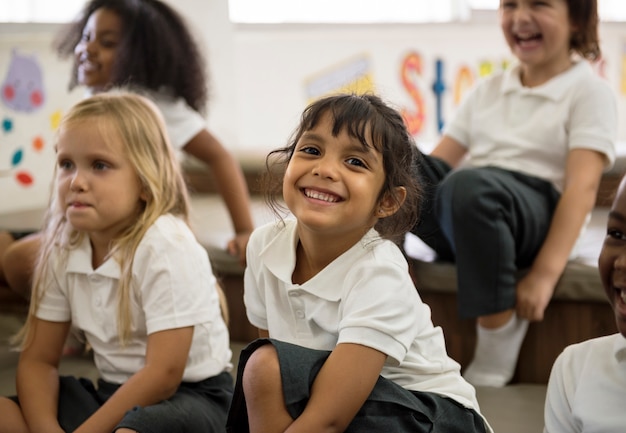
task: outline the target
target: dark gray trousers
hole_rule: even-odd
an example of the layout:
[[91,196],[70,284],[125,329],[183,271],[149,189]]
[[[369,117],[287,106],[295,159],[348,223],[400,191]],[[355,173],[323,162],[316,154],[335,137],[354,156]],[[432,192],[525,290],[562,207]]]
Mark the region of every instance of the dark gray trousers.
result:
[[437,252],[438,260],[455,262],[457,270],[459,312],[462,317],[476,317],[500,312],[515,307],[516,272],[531,265],[547,234],[560,194],[549,182],[517,172],[491,167],[452,169],[444,161],[428,155],[418,154],[418,169],[424,188],[424,198],[421,206],[420,219],[412,232]]

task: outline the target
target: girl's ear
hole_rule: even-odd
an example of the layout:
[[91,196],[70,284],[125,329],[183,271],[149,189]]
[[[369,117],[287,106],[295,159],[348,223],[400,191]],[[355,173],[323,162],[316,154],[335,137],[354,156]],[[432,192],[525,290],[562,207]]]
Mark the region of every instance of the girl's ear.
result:
[[142,201],[146,204],[150,195],[146,186],[144,185],[142,185],[142,186],[139,198]]
[[376,214],[376,218],[384,218],[395,214],[400,207],[404,202],[406,198],[406,187],[396,187],[390,192],[385,194],[383,198],[380,200]]

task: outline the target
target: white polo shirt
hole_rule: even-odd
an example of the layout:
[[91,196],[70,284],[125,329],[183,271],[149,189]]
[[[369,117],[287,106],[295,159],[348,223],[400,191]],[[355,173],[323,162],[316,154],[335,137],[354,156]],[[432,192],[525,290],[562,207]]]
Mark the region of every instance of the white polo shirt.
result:
[[450,397],[465,406],[479,410],[474,388],[461,377],[459,364],[447,356],[442,329],[432,325],[429,307],[422,302],[409,274],[408,265],[400,250],[393,242],[381,239],[373,228],[356,244],[307,282],[301,285],[292,283],[298,239],[295,220],[285,220],[285,227],[279,223],[271,223],[255,230],[249,240],[244,285],[244,300],[250,322],[256,327],[268,330],[270,337],[312,349],[333,350],[338,343],[356,343],[376,349],[388,355],[381,375],[409,390],[433,392]]
[[71,322],[74,326],[83,331],[94,352],[95,363],[102,378],[113,383],[123,383],[144,366],[148,335],[159,331],[194,326],[193,340],[182,381],[196,382],[216,375],[231,368],[231,355],[228,330],[221,316],[216,283],[206,251],[196,240],[188,226],[180,219],[172,215],[163,215],[149,228],[137,248],[132,269],[134,288],[131,301],[132,324],[130,342],[123,348],[118,340],[117,313],[117,291],[121,268],[116,260],[110,258],[94,271],[92,264],[92,250],[87,236],[80,245],[68,252],[67,261],[61,260],[62,252],[53,257],[50,273],[45,279],[49,283],[36,314],[39,319],[58,322]]
[[[154,91],[136,87],[123,87],[123,86],[110,91],[118,91],[135,93],[147,98],[153,102],[161,112],[171,144],[174,149],[179,156],[185,145],[202,130],[206,128],[206,122],[204,117],[199,113],[190,107],[183,98],[174,96],[165,87],[159,91]],[[86,89],[86,98],[93,95],[90,89]]]
[[187,143],[201,131],[206,128],[206,122],[203,116],[189,106],[183,98],[171,96],[166,90],[158,92],[148,91],[143,92],[142,94],[152,100],[162,113],[168,134],[173,148],[178,151],[182,150]]
[[547,389],[545,412],[545,433],[606,432],[621,432],[626,430],[626,418],[624,412],[624,403],[626,399],[626,338],[619,333],[608,336],[593,339],[567,347],[559,356],[553,366]]
[[608,84],[594,73],[587,61],[579,61],[567,70],[540,86],[529,88],[522,85],[520,78],[520,66],[516,65],[501,73],[487,78],[473,89],[458,108],[454,118],[446,127],[444,133],[468,148],[469,157],[467,164],[473,167],[493,166],[528,174],[551,182],[559,192],[563,190],[566,157],[570,150],[578,148],[595,150],[605,155],[607,168],[611,167],[615,159],[615,144],[617,137],[617,109],[615,96]]

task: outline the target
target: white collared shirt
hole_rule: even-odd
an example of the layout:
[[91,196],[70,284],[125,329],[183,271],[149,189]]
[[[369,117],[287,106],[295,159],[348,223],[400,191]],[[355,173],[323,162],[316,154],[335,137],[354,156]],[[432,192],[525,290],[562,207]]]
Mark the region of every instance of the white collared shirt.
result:
[[528,174],[551,182],[559,192],[563,190],[566,160],[569,151],[578,148],[595,150],[605,155],[607,170],[614,163],[617,134],[617,108],[615,96],[608,84],[594,73],[587,61],[579,61],[567,70],[540,86],[529,88],[522,85],[520,78],[520,68],[518,64],[503,72],[489,77],[474,88],[458,108],[453,119],[446,127],[444,133],[468,148],[469,158],[466,163],[471,167],[493,166]]
[[152,100],[159,109],[163,117],[164,121],[172,147],[177,151],[183,150],[184,146],[201,131],[206,128],[206,121],[204,117],[189,106],[183,98],[173,96],[164,89],[158,92],[152,91],[143,91],[142,94]]
[[545,433],[612,433],[626,431],[626,416],[624,412],[624,404],[626,400],[626,338],[619,333],[608,336],[593,339],[567,347],[559,356],[553,366],[548,385],[545,410]]
[[407,263],[400,250],[393,242],[381,239],[373,228],[356,244],[304,284],[293,284],[291,278],[296,261],[297,223],[293,220],[285,220],[285,227],[279,223],[271,223],[255,230],[249,240],[244,285],[244,300],[249,320],[255,326],[269,331],[270,337],[312,349],[333,350],[339,343],[355,343],[376,349],[388,355],[381,375],[409,390],[432,392],[447,396],[468,407],[478,409],[474,388],[461,377],[459,364],[447,356],[442,329],[432,325],[429,307],[422,302],[410,276]]
[[62,322],[71,321],[74,326],[83,331],[94,352],[95,363],[102,378],[112,383],[123,383],[144,366],[147,338],[149,334],[165,330],[194,326],[193,340],[182,381],[196,382],[216,375],[231,368],[228,330],[221,316],[215,278],[206,251],[196,240],[188,226],[180,219],[172,215],[163,215],[149,228],[137,248],[132,269],[134,288],[131,301],[132,324],[130,341],[126,347],[121,347],[118,337],[117,316],[117,289],[121,273],[118,262],[111,257],[95,270],[92,266],[92,249],[87,235],[79,246],[69,251],[65,263],[58,254],[50,267],[50,274],[46,279],[49,283],[37,312],[37,317],[44,320]]

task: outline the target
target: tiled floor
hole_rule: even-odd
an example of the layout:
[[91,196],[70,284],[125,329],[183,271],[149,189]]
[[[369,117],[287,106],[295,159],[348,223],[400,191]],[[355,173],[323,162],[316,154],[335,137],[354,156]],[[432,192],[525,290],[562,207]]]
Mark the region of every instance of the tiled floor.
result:
[[[499,389],[482,388],[477,390],[481,409],[496,433],[541,433],[543,426],[543,406],[545,395],[545,386],[540,385],[518,384]],[[15,393],[14,374],[18,357],[18,353],[11,351],[7,343],[8,337],[20,327],[22,320],[20,316],[5,314],[0,316],[0,395],[11,395]],[[96,379],[97,375],[91,361],[87,356],[83,358],[65,358],[60,368],[62,374],[68,374]],[[239,343],[233,343],[232,348],[235,361],[243,345]]]

